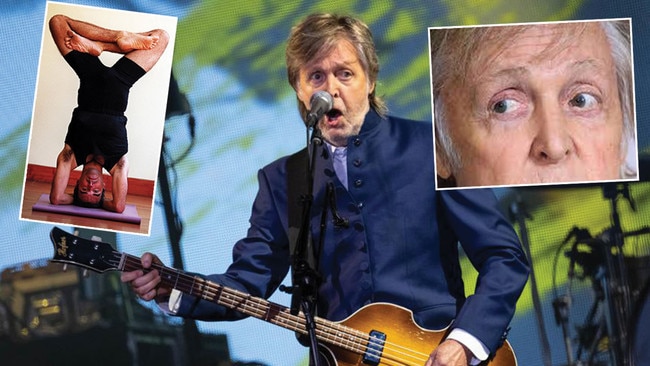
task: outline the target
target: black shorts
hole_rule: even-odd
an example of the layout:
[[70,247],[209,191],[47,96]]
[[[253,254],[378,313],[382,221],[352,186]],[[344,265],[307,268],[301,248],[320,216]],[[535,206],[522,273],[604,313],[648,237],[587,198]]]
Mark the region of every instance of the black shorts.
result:
[[118,115],[122,115],[127,108],[129,92],[134,83],[146,73],[138,64],[126,57],[122,57],[111,67],[105,66],[98,57],[89,54],[71,50],[64,58],[76,73],[80,81],[77,99],[79,109],[88,111]]

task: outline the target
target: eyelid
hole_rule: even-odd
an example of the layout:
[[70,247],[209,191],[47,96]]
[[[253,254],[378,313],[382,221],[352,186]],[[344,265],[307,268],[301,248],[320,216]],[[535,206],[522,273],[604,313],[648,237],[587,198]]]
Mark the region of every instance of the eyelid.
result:
[[567,90],[565,95],[565,99],[569,105],[578,95],[583,94],[588,95],[594,98],[597,104],[602,104],[604,100],[604,96],[601,91],[599,87],[590,82],[582,81],[578,81],[571,85]]
[[588,93],[594,95],[600,95],[601,93],[601,88],[591,83],[587,82],[579,82],[572,85],[569,89],[569,93],[574,95],[581,92]]
[[[487,114],[489,118],[499,120],[510,120],[520,118],[527,114],[528,98],[526,93],[515,88],[508,89],[502,90],[493,95],[489,100],[487,107]],[[507,107],[511,109],[501,113],[494,112],[494,107],[499,103],[505,101],[509,101]]]
[[354,75],[354,74],[351,70],[347,69],[342,69],[338,71],[337,70],[337,75],[345,74],[346,77],[350,77]]

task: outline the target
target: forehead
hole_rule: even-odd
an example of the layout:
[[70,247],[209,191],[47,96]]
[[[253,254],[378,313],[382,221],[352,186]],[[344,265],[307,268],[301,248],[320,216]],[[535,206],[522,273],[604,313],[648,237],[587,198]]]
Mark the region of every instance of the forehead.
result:
[[361,64],[357,50],[351,42],[345,38],[338,38],[329,45],[322,48],[318,54],[311,60],[310,60],[300,67],[301,71],[309,70],[315,68],[332,65],[352,65],[356,64],[361,65]]
[[484,73],[488,70],[492,70],[507,67],[524,67],[533,65],[551,68],[555,67],[560,63],[567,62],[594,61],[598,64],[605,64],[610,65],[612,61],[611,50],[604,32],[598,23],[561,23],[559,24],[543,24],[524,26],[503,27],[486,32],[483,38],[485,46],[476,48],[474,60],[470,66],[474,73]]

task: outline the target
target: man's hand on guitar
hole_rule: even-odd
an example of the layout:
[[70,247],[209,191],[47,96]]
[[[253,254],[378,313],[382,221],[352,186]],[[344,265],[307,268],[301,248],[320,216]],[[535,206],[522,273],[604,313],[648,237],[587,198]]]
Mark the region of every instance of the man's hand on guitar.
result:
[[129,283],[137,296],[144,300],[149,301],[155,299],[159,301],[167,298],[171,292],[171,289],[167,287],[161,286],[161,279],[159,271],[151,268],[153,264],[163,265],[159,258],[153,254],[149,253],[146,253],[141,257],[142,269],[129,272],[122,272],[121,277],[121,281],[125,283]]
[[426,366],[467,366],[474,355],[467,348],[457,341],[449,338],[448,340],[444,341],[431,353],[429,358],[425,365]]

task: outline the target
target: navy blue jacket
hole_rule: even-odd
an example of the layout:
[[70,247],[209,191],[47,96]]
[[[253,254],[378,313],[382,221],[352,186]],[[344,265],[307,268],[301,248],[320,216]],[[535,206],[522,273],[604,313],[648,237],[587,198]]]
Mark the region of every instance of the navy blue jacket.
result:
[[[325,144],[317,150],[314,174],[314,203],[311,213],[311,227],[314,243],[319,243],[321,214],[326,183],[334,182],[338,213],[349,221],[349,228],[337,228],[328,221],[319,267],[323,277],[318,306],[319,315],[334,321],[343,320],[365,305],[374,302],[388,302],[413,310],[415,321],[424,328],[435,330],[447,327],[454,318],[453,326],[462,328],[477,337],[493,352],[498,346],[515,310],[515,304],[527,280],[528,264],[513,228],[499,210],[493,191],[486,189],[435,191],[432,124],[390,117],[382,118],[372,109],[366,117],[359,136],[349,137],[347,159],[349,188],[345,189],[335,175],[330,154]],[[258,174],[259,190],[253,205],[247,236],[236,243],[233,252],[233,262],[225,274],[208,276],[209,280],[261,297],[270,297],[287,274],[290,266],[287,202],[287,156],[261,169]],[[203,301],[196,301],[185,295],[178,315],[206,320],[235,319],[242,315]],[[459,242],[479,274],[476,292],[466,299],[459,262]]]

